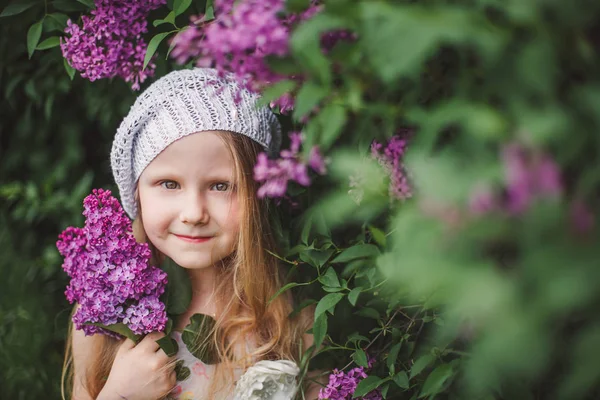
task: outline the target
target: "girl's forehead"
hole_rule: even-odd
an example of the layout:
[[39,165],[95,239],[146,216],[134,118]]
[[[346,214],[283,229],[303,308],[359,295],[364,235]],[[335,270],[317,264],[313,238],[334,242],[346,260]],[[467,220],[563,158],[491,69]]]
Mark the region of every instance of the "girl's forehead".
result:
[[234,161],[231,153],[223,138],[218,133],[212,132],[198,132],[177,140],[168,146],[150,163],[146,169],[150,171],[167,170],[187,171],[191,173],[195,172],[210,173],[232,173],[234,166]]

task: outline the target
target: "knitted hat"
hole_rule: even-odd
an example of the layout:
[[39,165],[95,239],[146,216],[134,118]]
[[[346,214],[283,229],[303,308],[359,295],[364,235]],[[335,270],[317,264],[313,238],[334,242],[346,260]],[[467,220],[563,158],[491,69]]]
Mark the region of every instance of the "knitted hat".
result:
[[217,130],[234,132],[247,136],[260,144],[272,154],[278,150],[281,140],[281,128],[274,114],[266,107],[259,108],[257,104],[258,96],[239,85],[232,76],[220,77],[215,69],[197,68],[192,70],[181,70],[172,72],[153,83],[138,97],[119,127],[115,136],[111,152],[111,165],[114,178],[119,190],[123,208],[132,219],[138,214],[134,198],[137,181],[143,171],[155,157],[174,141],[196,132]]

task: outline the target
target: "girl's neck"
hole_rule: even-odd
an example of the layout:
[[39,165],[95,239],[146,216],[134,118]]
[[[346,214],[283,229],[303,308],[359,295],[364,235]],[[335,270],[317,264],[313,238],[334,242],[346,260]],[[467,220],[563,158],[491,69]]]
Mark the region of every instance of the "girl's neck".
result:
[[217,284],[217,276],[218,272],[215,266],[196,270],[188,270],[188,275],[190,279],[192,287],[192,297],[190,305],[187,311],[179,319],[177,328],[182,329],[189,322],[189,318],[194,314],[199,313],[207,315],[215,318],[217,310],[215,292]]
[[205,297],[209,297],[214,293],[217,283],[217,269],[214,265],[206,268],[198,269],[188,270],[188,274],[190,278],[192,289],[194,296]]

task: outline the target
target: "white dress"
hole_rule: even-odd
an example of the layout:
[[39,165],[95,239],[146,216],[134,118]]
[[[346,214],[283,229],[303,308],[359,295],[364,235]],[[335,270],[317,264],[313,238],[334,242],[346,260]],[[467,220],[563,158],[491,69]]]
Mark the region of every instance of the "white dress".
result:
[[[293,398],[297,390],[297,377],[300,370],[294,362],[287,360],[278,361],[259,361],[244,372],[240,370],[235,370],[236,387],[230,395],[221,398],[225,400],[289,400]],[[214,375],[215,366],[205,364],[193,356],[182,341],[180,332],[173,331],[172,336],[177,341],[179,348],[176,359],[183,361],[183,367],[188,367],[190,374],[186,379],[178,382],[168,398],[182,400],[201,400],[208,399],[207,393]]]

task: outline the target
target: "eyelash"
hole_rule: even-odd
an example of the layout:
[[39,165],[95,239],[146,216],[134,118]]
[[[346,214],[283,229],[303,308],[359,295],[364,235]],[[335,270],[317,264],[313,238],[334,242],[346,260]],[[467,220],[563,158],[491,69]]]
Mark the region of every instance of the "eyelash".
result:
[[[228,182],[219,182],[215,183],[210,186],[211,190],[217,186],[218,185],[224,185],[226,186],[225,190],[218,190],[216,191],[223,192],[224,192],[231,188],[231,184]],[[176,183],[174,184],[178,186],[180,185],[176,182],[171,180],[166,180],[159,183],[164,188],[168,190],[174,190],[178,188],[170,188],[166,187],[166,184],[172,183]]]

